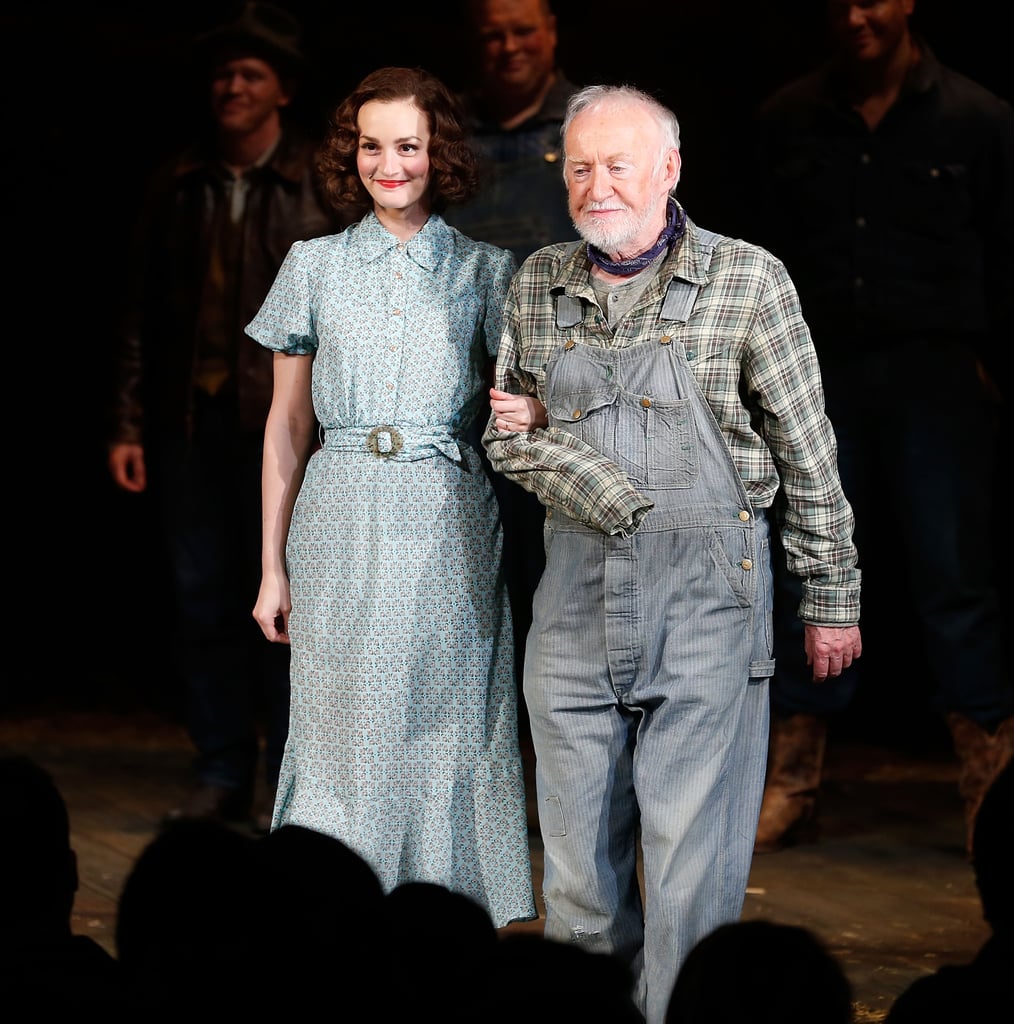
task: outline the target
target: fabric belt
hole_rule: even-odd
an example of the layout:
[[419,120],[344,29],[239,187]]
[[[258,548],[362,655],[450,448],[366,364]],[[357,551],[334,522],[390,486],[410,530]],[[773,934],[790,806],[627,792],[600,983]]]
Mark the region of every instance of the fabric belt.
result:
[[392,424],[380,424],[373,426],[362,426],[331,428],[324,431],[323,448],[329,451],[365,452],[381,459],[391,459],[395,461],[415,461],[443,455],[455,462],[461,462],[459,440],[446,425],[427,426],[396,426]]

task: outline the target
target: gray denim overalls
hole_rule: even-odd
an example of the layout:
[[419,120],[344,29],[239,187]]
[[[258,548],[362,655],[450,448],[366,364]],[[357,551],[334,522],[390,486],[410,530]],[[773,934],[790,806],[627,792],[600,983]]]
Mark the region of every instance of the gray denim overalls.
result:
[[[632,537],[609,536],[553,511],[546,522],[547,564],[536,597],[523,680],[536,753],[536,785],[545,855],[546,936],[619,956],[632,967],[647,1024],[662,1024],[673,980],[689,949],[715,926],[741,916],[765,772],[771,651],[771,583],[767,517],[755,514],[714,416],[687,362],[684,341],[697,287],[675,279],[669,287],[655,337],[627,348],[601,348],[567,336],[582,318],[579,299],[557,305],[561,344],[545,369],[549,425],[566,429],[617,463],[639,490],[656,502]],[[639,893],[635,839],[641,831],[645,908]]]

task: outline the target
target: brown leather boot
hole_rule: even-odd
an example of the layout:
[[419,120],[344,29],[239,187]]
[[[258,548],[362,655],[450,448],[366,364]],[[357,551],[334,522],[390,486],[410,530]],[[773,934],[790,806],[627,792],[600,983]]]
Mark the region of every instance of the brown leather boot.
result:
[[825,719],[815,715],[797,714],[784,718],[772,717],[769,744],[767,776],[754,846],[754,853],[773,853],[790,845],[815,841],[817,832],[815,814],[826,744],[827,726]]
[[971,855],[974,822],[986,790],[1014,754],[1014,717],[1005,718],[992,733],[963,715],[953,712],[948,714],[947,720],[953,739],[955,751],[960,761],[959,792],[964,801],[966,829],[966,851]]

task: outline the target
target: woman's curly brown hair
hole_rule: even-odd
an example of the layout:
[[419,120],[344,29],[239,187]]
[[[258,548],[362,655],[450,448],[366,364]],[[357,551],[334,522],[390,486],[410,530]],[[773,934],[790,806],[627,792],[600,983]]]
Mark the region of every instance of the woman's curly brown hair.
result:
[[371,101],[388,102],[410,100],[426,116],[431,137],[428,146],[430,166],[429,196],[432,210],[439,213],[452,203],[465,202],[477,193],[479,185],[478,160],[466,138],[462,109],[457,99],[438,78],[421,68],[385,67],[370,73],[335,110],[317,159],[317,169],[328,201],[339,211],[357,210],[363,213],[372,208],[372,200],[360,178],[357,167],[357,153],[359,142],[358,114],[363,105]]

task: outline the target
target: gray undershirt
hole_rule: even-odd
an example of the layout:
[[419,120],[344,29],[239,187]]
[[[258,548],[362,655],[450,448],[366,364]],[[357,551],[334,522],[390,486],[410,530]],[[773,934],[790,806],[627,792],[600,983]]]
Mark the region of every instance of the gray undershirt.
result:
[[591,284],[597,301],[606,318],[608,326],[612,329],[635,304],[649,283],[654,279],[667,252],[664,252],[646,268],[627,280],[613,284],[590,274]]

